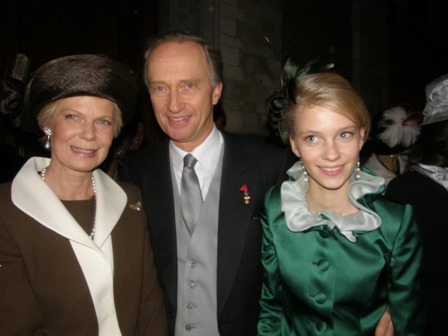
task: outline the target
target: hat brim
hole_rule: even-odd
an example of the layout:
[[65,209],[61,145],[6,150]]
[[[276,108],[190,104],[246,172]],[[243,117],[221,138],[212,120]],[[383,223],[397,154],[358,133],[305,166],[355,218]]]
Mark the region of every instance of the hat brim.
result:
[[138,87],[136,74],[131,68],[124,64],[116,62],[104,56],[85,54],[87,55],[75,55],[59,58],[46,63],[35,72],[26,88],[23,114],[21,118],[21,127],[35,132],[40,132],[36,119],[42,108],[48,104],[60,99],[78,96],[93,96],[107,99],[117,104],[122,113],[123,125],[133,118],[137,105]]

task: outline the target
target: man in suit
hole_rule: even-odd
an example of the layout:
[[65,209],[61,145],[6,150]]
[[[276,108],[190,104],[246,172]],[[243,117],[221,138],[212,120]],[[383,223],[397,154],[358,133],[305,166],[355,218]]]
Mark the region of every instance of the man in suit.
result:
[[[218,335],[240,336],[255,335],[259,312],[259,298],[262,279],[261,256],[261,228],[257,219],[263,197],[267,189],[284,178],[284,173],[291,163],[289,152],[245,137],[218,131],[213,122],[213,106],[218,103],[222,93],[221,66],[219,54],[210,48],[201,38],[184,33],[173,32],[164,34],[153,40],[146,54],[146,80],[157,121],[169,138],[163,141],[153,150],[140,152],[127,160],[124,172],[125,178],[134,182],[142,188],[144,202],[161,286],[164,291],[169,323],[170,333],[178,335],[188,334],[209,336]],[[180,211],[180,183],[183,165],[182,158],[186,153],[192,153],[198,161],[195,167],[204,200],[203,207],[191,237],[185,228]]]
[[[160,283],[164,292],[170,335],[231,336],[245,336],[256,335],[259,315],[259,300],[263,274],[261,263],[261,229],[258,217],[264,195],[268,188],[284,179],[286,169],[292,165],[293,157],[289,149],[281,149],[243,136],[233,135],[217,129],[213,121],[213,106],[217,104],[222,94],[221,62],[219,53],[210,48],[204,40],[197,36],[180,32],[168,32],[155,37],[151,42],[145,54],[145,79],[157,121],[168,137],[154,149],[140,152],[129,157],[125,164],[122,177],[135,183],[141,188]],[[198,160],[194,168],[198,178],[203,202],[192,232],[187,229],[181,207],[183,158],[190,153]]]

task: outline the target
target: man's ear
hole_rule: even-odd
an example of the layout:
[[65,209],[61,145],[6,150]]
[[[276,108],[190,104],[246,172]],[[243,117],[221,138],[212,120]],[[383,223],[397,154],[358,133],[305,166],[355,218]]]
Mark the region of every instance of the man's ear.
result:
[[221,97],[222,94],[223,84],[221,81],[219,84],[217,84],[213,91],[212,97],[212,101],[213,105],[216,105]]

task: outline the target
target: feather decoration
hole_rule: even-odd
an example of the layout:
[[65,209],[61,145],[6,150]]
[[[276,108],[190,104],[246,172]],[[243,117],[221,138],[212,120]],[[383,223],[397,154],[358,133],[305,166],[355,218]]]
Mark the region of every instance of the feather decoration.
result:
[[331,69],[334,65],[332,62],[321,66],[316,66],[316,61],[309,62],[302,68],[289,58],[284,65],[281,78],[281,90],[275,92],[269,96],[266,102],[266,108],[269,115],[273,121],[280,121],[285,119],[285,113],[288,106],[296,103],[297,87],[301,80],[307,75],[311,73],[315,73]]
[[296,89],[298,85],[305,76],[310,74],[322,72],[330,70],[334,67],[334,63],[328,63],[322,64],[318,63],[319,59],[314,60],[309,62],[301,68],[294,62],[289,58],[284,65],[282,82],[282,86],[284,89],[285,98],[291,102],[296,103]]
[[273,45],[269,38],[265,35],[264,37],[266,42],[267,42],[268,48],[269,50],[272,54],[277,65],[280,71],[281,69],[281,67],[279,59],[280,59],[277,54]]
[[22,112],[22,110],[26,86],[29,80],[30,70],[30,62],[27,56],[22,54],[16,54],[12,64],[6,75],[5,79],[0,84],[0,114],[6,115],[13,126],[18,126],[18,117]]
[[304,76],[308,73],[309,67],[308,65],[301,69],[297,64],[290,59],[288,59],[285,64],[283,69],[281,82],[282,88],[282,93],[287,102],[292,103],[296,103],[296,82],[300,81]]
[[378,133],[377,138],[390,147],[401,146],[408,147],[415,143],[420,133],[420,126],[413,114],[409,115],[405,109],[401,106],[397,106],[384,111],[381,119],[378,123],[378,128],[383,128],[382,132]]
[[[283,68],[281,76],[281,89],[272,93],[267,99],[265,104],[266,110],[274,128],[276,129],[281,139],[285,144],[289,143],[289,126],[286,117],[286,112],[291,104],[296,104],[297,87],[301,80],[309,73],[319,72],[333,68],[334,64],[330,63],[317,67],[315,61],[307,63],[304,67],[300,68],[299,65],[292,61],[292,59],[288,58]],[[272,43],[266,35],[264,37],[270,51],[279,66],[278,58]]]

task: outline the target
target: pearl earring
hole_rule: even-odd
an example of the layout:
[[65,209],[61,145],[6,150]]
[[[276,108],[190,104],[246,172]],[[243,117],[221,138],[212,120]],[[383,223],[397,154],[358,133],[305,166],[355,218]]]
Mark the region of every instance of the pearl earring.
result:
[[355,179],[358,180],[359,180],[361,176],[360,175],[360,163],[358,160],[355,170]]
[[308,180],[308,174],[304,166],[302,160],[301,162],[303,171],[304,181],[307,182],[308,182],[309,178]]
[[50,150],[51,145],[50,138],[51,140],[51,136],[52,134],[51,129],[47,128],[46,127],[45,131],[44,131],[47,137],[46,141],[44,145],[45,149]]

